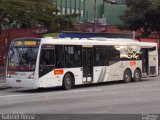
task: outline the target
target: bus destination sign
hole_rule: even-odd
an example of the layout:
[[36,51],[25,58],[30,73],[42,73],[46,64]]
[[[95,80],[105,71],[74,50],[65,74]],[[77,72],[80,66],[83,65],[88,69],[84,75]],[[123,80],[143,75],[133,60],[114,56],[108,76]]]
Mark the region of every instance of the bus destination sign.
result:
[[31,40],[25,40],[21,41],[20,40],[16,41],[12,44],[13,46],[22,47],[32,46],[35,47],[39,45],[39,41]]

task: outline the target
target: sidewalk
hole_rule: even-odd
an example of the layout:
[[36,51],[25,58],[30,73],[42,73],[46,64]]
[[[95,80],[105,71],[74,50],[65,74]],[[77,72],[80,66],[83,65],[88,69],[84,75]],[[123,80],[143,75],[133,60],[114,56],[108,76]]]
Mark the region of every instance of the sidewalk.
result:
[[5,89],[7,88],[6,84],[5,77],[2,77],[1,75],[0,80],[0,90]]
[[0,90],[7,88],[6,84],[5,75],[5,66],[0,66]]
[[[7,89],[9,87],[6,86],[6,82],[5,77],[0,76],[0,90]],[[158,79],[160,78],[160,73],[157,77],[153,77],[155,80],[155,78]]]

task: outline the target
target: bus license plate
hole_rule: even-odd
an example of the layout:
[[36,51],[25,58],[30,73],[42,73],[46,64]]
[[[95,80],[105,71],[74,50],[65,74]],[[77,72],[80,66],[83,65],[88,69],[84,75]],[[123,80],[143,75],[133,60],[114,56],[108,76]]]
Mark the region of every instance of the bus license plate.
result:
[[16,80],[17,83],[21,83],[21,80]]

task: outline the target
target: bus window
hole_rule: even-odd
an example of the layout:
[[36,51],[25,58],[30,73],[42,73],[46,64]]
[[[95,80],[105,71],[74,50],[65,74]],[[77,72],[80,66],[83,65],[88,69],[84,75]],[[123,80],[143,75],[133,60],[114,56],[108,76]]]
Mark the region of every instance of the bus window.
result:
[[102,46],[104,47],[100,46],[95,46],[94,49],[94,55],[95,53],[94,58],[94,65],[97,66],[107,66],[113,64],[111,63],[116,63],[114,62],[119,60],[120,52],[113,47],[115,46]]
[[41,50],[40,65],[40,77],[52,71],[55,67],[55,56],[54,49],[43,49]]
[[55,46],[56,58],[56,68],[63,68],[64,66],[64,53],[63,46],[61,45],[57,45]]
[[67,68],[80,67],[82,66],[81,56],[82,54],[81,55],[82,49],[82,47],[80,46],[66,46],[64,47],[65,53],[65,65]]

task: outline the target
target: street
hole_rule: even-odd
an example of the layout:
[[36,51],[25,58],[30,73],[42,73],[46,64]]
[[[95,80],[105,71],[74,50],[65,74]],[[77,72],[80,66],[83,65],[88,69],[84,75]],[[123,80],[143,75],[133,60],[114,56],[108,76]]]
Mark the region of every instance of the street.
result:
[[27,114],[25,113],[43,114],[41,113],[50,114],[134,114],[153,113],[157,114],[160,113],[160,76],[154,78],[144,79],[140,82],[132,82],[126,84],[122,82],[109,82],[101,84],[92,85],[76,86],[75,88],[68,91],[65,91],[60,88],[45,89],[35,90],[26,90],[11,88],[6,89],[0,91],[0,114],[13,113],[22,113]]

